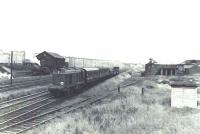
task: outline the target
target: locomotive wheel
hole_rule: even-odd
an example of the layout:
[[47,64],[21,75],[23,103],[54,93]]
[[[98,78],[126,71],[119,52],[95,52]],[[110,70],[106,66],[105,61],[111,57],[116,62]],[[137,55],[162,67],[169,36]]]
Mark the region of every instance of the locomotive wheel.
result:
[[72,88],[72,93],[73,95],[77,94],[77,92],[76,88]]
[[65,96],[70,97],[70,89],[65,92],[64,93]]
[[54,95],[52,96],[59,97],[63,96],[64,95],[60,92],[54,91],[56,92],[50,92]]

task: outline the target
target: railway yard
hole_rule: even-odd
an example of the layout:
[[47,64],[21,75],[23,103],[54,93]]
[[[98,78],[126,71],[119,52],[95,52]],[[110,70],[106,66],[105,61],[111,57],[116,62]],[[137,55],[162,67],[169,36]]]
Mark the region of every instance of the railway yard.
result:
[[40,1],[14,0],[1,0],[0,5],[0,71],[0,134],[200,134],[200,56],[199,52],[200,46],[200,32],[199,1],[150,1],[146,0],[138,1],[130,0],[126,1],[106,0],[100,1],[84,0],[68,1],[64,0],[54,1],[44,0]]
[[[93,84],[88,87],[82,87],[80,92],[70,96],[62,96],[58,97],[48,91],[49,84],[54,80],[58,78],[57,75],[46,75],[15,78],[11,86],[7,80],[0,83],[0,133],[5,134],[18,134],[22,133],[33,134],[64,134],[62,133],[70,134],[95,133],[99,134],[122,133],[132,133],[141,134],[150,133],[155,134],[166,133],[181,133],[179,134],[195,133],[200,131],[200,127],[196,125],[200,121],[199,110],[187,107],[180,109],[171,107],[171,92],[172,88],[169,83],[176,81],[195,81],[198,85],[200,82],[198,75],[184,76],[161,76],[157,75],[151,76],[140,76],[143,70],[142,65],[128,70],[117,75],[116,74],[109,78],[101,80],[98,84]],[[61,85],[63,85],[62,79],[59,79]],[[88,71],[97,71],[93,69]]]
[[[51,73],[47,75],[39,74],[41,75],[32,76],[16,77],[11,85],[9,80],[1,81],[0,88],[0,133],[7,134],[19,134],[23,133],[34,134],[38,133],[45,134],[55,134],[72,133],[76,134],[89,133],[105,134],[118,133],[134,133],[138,134],[149,133],[157,134],[162,133],[187,133],[194,132],[193,129],[200,129],[196,124],[200,119],[198,109],[186,107],[182,108],[182,109],[171,107],[171,93],[172,89],[171,85],[174,83],[184,83],[185,87],[187,82],[192,82],[199,86],[200,82],[199,75],[184,75],[180,76],[172,75],[168,76],[162,75],[152,75],[142,76],[144,68],[142,65],[136,65],[124,71],[120,71],[119,67],[105,68],[100,67],[98,68],[63,68],[59,67]],[[189,123],[193,125],[184,125]]]
[[[9,98],[5,99],[1,99],[0,105],[0,132],[5,133],[22,133],[32,128],[40,125],[63,114],[68,113],[94,103],[97,103],[103,99],[108,97],[113,96],[117,93],[115,87],[104,93],[103,92],[96,94],[92,94],[84,93],[77,96],[69,97],[56,98],[50,94],[49,94],[47,89],[42,88],[42,90],[38,90],[28,94],[23,94],[18,97]],[[7,84],[1,84],[1,93],[3,94],[7,92],[13,92],[13,90],[18,90],[18,92],[24,88],[28,87],[32,87],[35,85],[43,85],[49,82],[50,76],[34,80],[33,79],[24,81],[20,81],[16,82],[11,86]],[[127,84],[133,84],[129,82],[122,85],[127,86]]]
[[[183,134],[194,133],[198,134],[200,127],[197,125],[200,120],[199,113],[198,109],[187,108],[179,109],[170,107],[170,92],[171,88],[168,84],[164,84],[159,80],[167,81],[171,79],[176,79],[173,77],[169,78],[165,77],[151,77],[145,78],[137,77],[131,78],[131,76],[126,73],[123,79],[128,83],[122,83],[127,86],[122,86],[120,94],[115,88],[114,94],[113,94],[92,104],[85,106],[81,109],[78,109],[74,112],[63,112],[63,115],[59,115],[59,118],[54,119],[44,125],[38,127],[34,129],[27,132],[28,134],[39,133],[43,134],[64,133],[79,133],[90,133],[105,134],[115,133],[119,134],[124,133],[149,134],[147,133],[158,134],[163,133],[165,134],[172,133],[176,134],[177,133]],[[114,89],[115,85],[115,78],[113,78],[101,84],[84,93],[84,96],[90,94],[99,95],[101,89],[105,92]],[[141,87],[145,87],[144,96],[141,95]]]

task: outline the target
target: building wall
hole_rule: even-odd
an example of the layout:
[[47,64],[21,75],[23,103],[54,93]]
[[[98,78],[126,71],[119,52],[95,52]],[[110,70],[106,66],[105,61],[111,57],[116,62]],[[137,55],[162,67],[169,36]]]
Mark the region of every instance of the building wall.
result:
[[184,75],[189,74],[189,70],[185,68],[183,64],[151,64],[147,63],[149,64],[145,64],[145,70],[144,75],[163,75],[167,76],[174,75]]
[[145,75],[176,75],[177,73],[177,65],[172,65],[158,64],[146,64],[145,67]]
[[171,93],[171,107],[181,108],[186,107],[197,108],[197,88],[172,88]]
[[65,60],[63,59],[58,59],[51,57],[53,56],[48,56],[48,55],[40,59],[40,65],[43,67],[47,67],[51,70],[52,70],[63,67],[65,64]]

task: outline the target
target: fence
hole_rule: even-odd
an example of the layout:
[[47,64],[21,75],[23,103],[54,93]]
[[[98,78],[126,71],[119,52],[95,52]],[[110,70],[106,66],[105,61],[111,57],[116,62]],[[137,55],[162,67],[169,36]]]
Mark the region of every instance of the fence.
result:
[[77,67],[81,68],[90,67],[107,67],[112,68],[110,67],[118,66],[122,67],[124,65],[118,61],[103,60],[97,59],[80,58],[76,57],[65,57],[65,62],[68,62],[68,66],[71,67]]

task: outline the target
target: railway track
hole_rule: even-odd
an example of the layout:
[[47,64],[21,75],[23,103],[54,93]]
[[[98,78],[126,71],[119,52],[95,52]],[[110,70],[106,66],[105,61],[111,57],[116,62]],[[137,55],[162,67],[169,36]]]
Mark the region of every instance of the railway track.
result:
[[68,101],[62,104],[58,105],[60,101],[61,103],[65,100],[64,98],[52,101],[52,102],[44,104],[40,104],[40,106],[33,108],[33,105],[30,111],[26,106],[26,110],[19,111],[18,109],[14,111],[0,115],[0,118],[2,118],[2,120],[0,120],[0,132],[4,133],[13,134],[13,133],[17,134],[22,133],[33,128],[51,120],[78,109],[85,107],[94,103],[96,103],[109,96],[113,96],[117,94],[118,95],[114,90],[109,93],[110,94],[106,94],[91,96],[83,96],[78,98],[80,99],[73,101]]
[[24,107],[24,106],[32,104],[47,98],[49,97],[50,99],[50,93],[49,95],[48,91],[43,92],[45,91],[41,92],[40,92],[36,94],[31,95],[33,96],[28,95],[29,97],[26,96],[22,98],[21,96],[19,100],[19,97],[18,99],[14,99],[9,101],[7,101],[0,103],[0,121],[1,119],[1,115],[7,113],[8,113],[13,110],[19,109]]
[[[15,117],[16,120],[17,118],[19,119],[14,121],[14,117],[10,123],[8,123],[4,122],[0,124],[1,127],[0,132],[12,134],[12,133],[19,134],[31,129],[34,127],[38,126],[63,115],[76,110],[87,106],[102,100],[103,99],[109,96],[111,94],[107,95],[109,94],[105,95],[103,95],[99,97],[96,96],[84,98],[84,97],[79,100],[75,102],[70,103],[66,105],[60,106],[55,107],[41,114],[34,116],[32,116],[28,118],[22,118]],[[24,119],[23,121],[22,119]]]
[[51,80],[50,78],[44,78],[40,79],[27,81],[16,83],[12,85],[8,85],[0,86],[0,93],[3,92],[9,91],[12,90],[16,90],[17,89],[29,87],[39,85],[43,85],[48,83],[52,81]]
[[14,102],[23,101],[25,98],[25,100],[30,98],[34,98],[32,97],[45,93],[47,93],[49,91],[46,89],[39,91],[35,93],[28,95],[26,95],[12,99],[6,101],[2,101],[0,102],[0,106],[5,105],[3,104],[8,104]]
[[120,87],[124,88],[130,86],[134,85],[139,82],[143,80],[145,78],[138,76],[140,77],[137,77],[131,78],[126,81],[122,82],[120,85]]
[[[27,82],[34,80],[43,79],[47,78],[51,78],[51,75],[48,75],[44,76],[37,76],[25,77],[21,77],[14,79],[13,80],[12,86],[13,85],[20,83]],[[7,87],[11,86],[10,81],[6,80],[8,81],[0,83],[0,87],[3,86],[9,86]]]
[[[7,113],[3,115],[0,115],[0,117],[4,116],[4,118],[5,119],[1,120],[0,127],[0,132],[13,134],[11,133],[16,133],[16,134],[24,132],[34,127],[44,123],[57,117],[61,115],[60,113],[63,113],[62,109],[63,111],[64,109],[64,113],[72,111],[90,104],[94,103],[99,100],[100,100],[100,96],[99,98],[94,97],[89,97],[85,98],[85,97],[79,99],[78,101],[69,103],[64,105],[56,105],[56,103],[60,102],[64,99],[55,100],[44,105],[39,104],[41,105],[40,106],[28,111],[20,111],[20,113],[15,111],[10,115]],[[54,105],[54,107],[47,108],[51,105],[51,106]],[[49,108],[48,109],[48,110],[45,109]]]
[[[76,98],[75,101],[71,101],[76,97],[69,98],[68,99],[64,98],[56,99],[49,96],[44,92],[44,96],[42,96],[36,95],[31,98],[28,97],[28,96],[11,100],[6,103],[7,102],[1,102],[7,105],[3,107],[0,107],[0,133],[17,134],[25,132],[35,127],[45,123],[51,120],[78,109],[85,107],[94,103],[96,103],[110,96],[114,96],[119,94],[116,92],[116,88],[113,88],[115,89],[109,91],[109,93],[105,93],[97,95],[91,96],[82,96],[80,95],[78,99]],[[136,84],[140,79],[139,80],[132,82],[124,82],[123,85],[119,85],[122,87],[125,87]],[[24,103],[24,102],[26,102],[26,107]],[[28,99],[30,99],[29,102],[28,104]],[[13,103],[9,105],[8,103]]]
[[[0,125],[1,131],[4,128],[8,128],[8,126],[13,126],[13,124],[20,123],[20,122],[30,118],[36,116],[41,113],[45,112],[46,110],[52,108],[50,107],[55,106],[57,105],[59,101],[50,97],[42,98],[44,99],[39,99],[33,102],[32,100],[31,102],[26,104],[26,106],[22,106],[19,108],[12,110],[10,108],[6,108],[7,109],[6,112],[5,111],[5,109],[3,110],[5,113],[1,114],[0,117]],[[12,132],[17,132],[18,127]],[[5,133],[4,131],[3,133]],[[9,133],[11,133],[10,131]],[[13,127],[12,128],[13,130]]]

